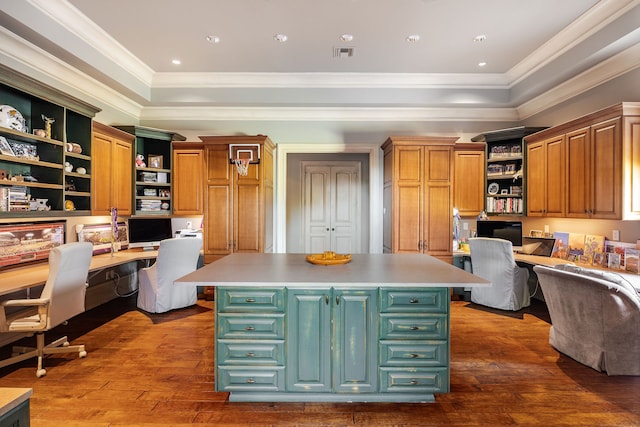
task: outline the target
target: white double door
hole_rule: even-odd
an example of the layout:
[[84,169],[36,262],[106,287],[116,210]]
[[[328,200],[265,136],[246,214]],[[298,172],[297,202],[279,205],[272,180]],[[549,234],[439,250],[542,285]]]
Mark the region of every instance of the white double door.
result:
[[320,162],[307,161],[302,163],[303,190],[302,201],[304,211],[303,224],[305,253],[322,253],[326,251],[333,251],[337,253],[361,253],[360,242],[361,193],[361,169],[360,162],[346,161]]

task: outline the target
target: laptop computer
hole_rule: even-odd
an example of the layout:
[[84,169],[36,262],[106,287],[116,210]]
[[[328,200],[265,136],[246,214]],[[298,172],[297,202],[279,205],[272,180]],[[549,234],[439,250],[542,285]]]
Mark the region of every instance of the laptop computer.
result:
[[549,257],[552,255],[553,249],[555,242],[555,238],[532,237],[524,236],[522,238],[522,248],[520,251],[520,253],[528,255],[536,255],[540,256]]

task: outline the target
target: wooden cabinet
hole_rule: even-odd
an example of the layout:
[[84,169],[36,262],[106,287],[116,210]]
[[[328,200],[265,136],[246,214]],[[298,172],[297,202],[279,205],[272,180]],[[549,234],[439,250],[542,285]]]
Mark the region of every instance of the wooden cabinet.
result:
[[341,290],[330,288],[292,289],[288,290],[286,350],[287,357],[286,376],[286,388],[287,392],[306,393],[318,392],[341,393],[358,392],[369,393],[378,391],[377,354],[377,293],[375,289],[361,290]]
[[94,121],[93,126],[92,153],[93,165],[95,172],[92,182],[92,215],[109,215],[112,207],[118,208],[118,215],[132,215],[132,196],[133,156],[132,145],[134,137],[130,134],[115,128]]
[[205,197],[204,190],[204,149],[202,144],[174,143],[173,152],[173,215],[202,215],[204,212],[204,201]]
[[[529,167],[551,169],[565,167],[564,177],[552,178],[566,189],[565,211],[547,212],[548,216],[583,218],[640,220],[640,199],[638,187],[640,180],[640,103],[629,103],[625,102],[573,120],[527,137],[527,145],[534,147],[542,141],[547,141],[563,139],[565,143],[564,155],[562,165],[558,165],[558,158],[554,156],[540,157],[530,161]],[[540,197],[554,198],[555,187],[547,185]],[[529,183],[531,192],[538,187],[535,183]],[[530,206],[529,215],[536,215]]]
[[485,169],[485,144],[477,143],[456,143],[454,149],[454,167],[453,190],[453,206],[458,209],[459,215],[463,217],[468,216],[476,216],[484,209],[485,199],[484,193]]
[[[264,136],[202,136],[205,159],[205,207],[204,211],[205,255],[205,262],[210,262],[222,256],[235,252],[256,253],[273,251],[273,205],[274,201],[273,170],[273,153],[275,146],[268,137]],[[249,164],[247,177],[239,175],[234,164],[230,163],[229,148],[230,144],[258,144],[260,148],[260,162]]]
[[565,137],[556,137],[527,146],[527,157],[529,166],[527,170],[527,181],[529,188],[527,192],[528,216],[563,216],[565,209]]
[[133,208],[133,215],[170,215],[172,211],[172,159],[172,141],[185,141],[185,137],[174,132],[140,126],[115,126],[118,128],[134,136],[133,149],[135,156],[141,155],[145,161],[143,165],[136,163],[132,189],[134,204]]
[[385,252],[400,253],[426,253],[440,258],[448,262],[452,262],[452,225],[453,195],[452,191],[453,169],[453,147],[457,137],[394,137],[387,140],[382,146],[384,153],[384,183],[383,194],[384,222],[383,243]]
[[[0,218],[15,217],[89,215],[91,210],[91,182],[93,173],[91,151],[92,118],[99,109],[0,65],[0,104],[4,105],[2,113],[12,118],[0,130],[1,143],[0,150]],[[40,130],[43,135],[34,135],[33,130]],[[45,125],[45,117],[49,125]]]
[[527,162],[523,137],[545,128],[517,127],[487,132],[477,136],[471,139],[476,142],[482,141],[486,143],[486,172],[485,191],[486,199],[485,210],[488,215],[524,215],[526,211],[525,207],[526,193],[526,174]]

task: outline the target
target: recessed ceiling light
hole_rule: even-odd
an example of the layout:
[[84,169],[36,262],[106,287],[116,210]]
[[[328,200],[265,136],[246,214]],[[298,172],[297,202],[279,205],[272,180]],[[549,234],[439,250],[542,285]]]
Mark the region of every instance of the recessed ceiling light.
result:
[[487,64],[487,62],[481,61],[483,62],[479,62],[478,65],[480,67],[485,67]]
[[353,35],[351,34],[343,34],[340,36],[340,40],[345,42],[349,42],[353,40]]
[[180,65],[181,64],[181,60],[179,59],[173,59],[172,62],[172,64],[176,65]]
[[410,43],[414,43],[419,41],[420,40],[420,36],[416,34],[414,34],[406,37],[406,41]]
[[206,35],[206,40],[211,43],[215,44],[220,43],[220,37],[213,35],[208,35],[207,37]]
[[287,35],[283,34],[276,34],[275,36],[274,34],[274,39],[279,42],[283,43],[287,41],[288,39]]
[[487,38],[488,37],[484,34],[482,34],[474,37],[473,40],[475,42],[481,42],[486,40]]

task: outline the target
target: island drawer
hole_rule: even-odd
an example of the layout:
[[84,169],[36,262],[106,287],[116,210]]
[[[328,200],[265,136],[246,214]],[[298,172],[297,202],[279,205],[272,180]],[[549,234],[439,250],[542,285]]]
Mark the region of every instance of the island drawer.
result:
[[448,342],[444,340],[440,341],[410,340],[401,341],[385,340],[380,340],[380,358],[382,366],[402,366],[406,367],[429,366],[447,366],[449,359],[449,347]]
[[284,312],[284,289],[280,288],[216,288],[216,302],[218,312]]
[[284,314],[263,315],[255,314],[227,313],[217,315],[217,337],[226,339],[233,338],[284,339]]
[[411,369],[405,368],[390,368],[384,367],[380,369],[380,391],[385,392],[416,393],[414,392],[429,393],[445,393],[449,391],[449,371],[447,367],[422,368]]
[[389,314],[380,314],[380,339],[438,339],[447,340],[449,334],[448,329],[448,315],[444,314],[411,315]]
[[285,390],[284,373],[284,367],[230,366],[219,366],[216,379],[216,390],[220,392],[247,391],[251,391],[272,392]]
[[449,305],[449,288],[413,289],[404,289],[400,290],[391,288],[382,288],[380,291],[380,308],[381,312],[408,312],[431,313],[447,313]]
[[259,341],[233,340],[217,340],[216,352],[216,362],[221,365],[271,365],[275,366],[284,364],[284,340],[263,340]]

